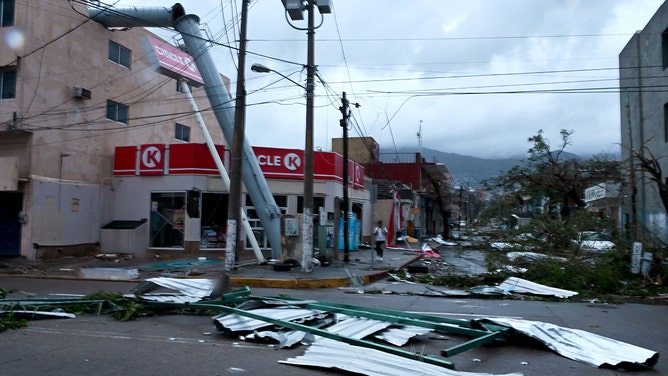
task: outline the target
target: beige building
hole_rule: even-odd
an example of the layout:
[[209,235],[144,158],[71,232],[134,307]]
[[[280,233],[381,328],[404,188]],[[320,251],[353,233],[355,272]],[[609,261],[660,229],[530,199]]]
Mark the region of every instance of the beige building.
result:
[[[115,146],[154,143],[204,142],[188,104],[177,88],[176,81],[156,73],[150,65],[142,44],[142,38],[154,35],[142,28],[119,31],[112,31],[89,19],[87,9],[76,2],[56,1],[3,0],[0,33],[0,71],[1,75],[0,122],[0,233],[0,254],[35,258],[48,251],[89,251],[100,242],[100,226],[117,218],[113,195],[115,180],[112,173]],[[224,144],[224,138],[211,112],[204,110],[210,107],[202,89],[192,89],[215,143]]]
[[[177,81],[157,73],[150,63],[143,42],[148,37],[158,38],[144,28],[110,30],[88,18],[88,10],[75,2],[20,0],[0,0],[0,214],[0,255],[19,255],[32,259],[64,254],[103,252],[140,253],[146,251],[212,251],[224,249],[227,208],[227,190],[204,144],[205,140],[184,94],[177,90]],[[317,247],[337,247],[337,235],[342,193],[341,156],[330,152],[317,152],[314,188]],[[257,147],[255,153],[281,214],[293,215],[302,212],[303,177],[295,167],[304,165],[295,161],[304,151]],[[370,232],[371,223],[370,195],[361,165],[351,164],[350,209],[360,223],[358,233]],[[229,149],[203,88],[191,88],[208,130],[225,164],[229,163]],[[250,201],[245,203],[254,238],[258,239],[263,252],[269,247]]]

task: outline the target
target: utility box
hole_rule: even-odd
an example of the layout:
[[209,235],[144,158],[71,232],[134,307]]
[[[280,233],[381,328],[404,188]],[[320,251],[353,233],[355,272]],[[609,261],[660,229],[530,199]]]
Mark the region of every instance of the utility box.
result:
[[293,259],[297,260],[301,262],[303,252],[302,248],[303,240],[302,232],[300,229],[303,219],[302,213],[294,215],[290,214],[281,215],[281,242],[282,240],[281,248],[282,252],[281,257],[282,260]]
[[137,255],[141,253],[147,248],[149,239],[148,222],[146,218],[139,220],[116,220],[109,223],[101,228],[100,243],[100,251],[103,253],[124,253]]

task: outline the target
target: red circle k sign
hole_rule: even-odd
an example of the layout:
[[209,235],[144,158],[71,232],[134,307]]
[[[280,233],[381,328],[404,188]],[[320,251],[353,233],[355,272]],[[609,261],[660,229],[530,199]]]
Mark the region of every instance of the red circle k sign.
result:
[[295,177],[299,174],[303,174],[303,158],[301,153],[290,151],[288,152],[284,149],[269,148],[255,147],[254,150],[255,151],[258,163],[267,177],[285,177],[290,176]]
[[140,162],[140,175],[155,175],[164,173],[164,160],[165,146],[160,144],[141,145]]

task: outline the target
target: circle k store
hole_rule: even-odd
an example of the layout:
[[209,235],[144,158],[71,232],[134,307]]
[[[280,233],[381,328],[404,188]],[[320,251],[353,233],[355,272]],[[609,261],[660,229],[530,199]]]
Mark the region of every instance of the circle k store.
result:
[[[225,229],[228,213],[228,190],[208,149],[205,144],[184,143],[180,144],[146,144],[138,146],[120,146],[115,149],[113,179],[103,194],[103,218],[111,219],[103,228],[100,243],[101,252],[137,253],[145,250],[210,251],[225,249]],[[324,243],[324,237],[329,238],[328,247],[337,247],[331,240],[341,237],[337,224],[343,212],[343,157],[335,152],[314,151],[314,247]],[[254,152],[276,204],[283,215],[295,215],[303,211],[303,150],[265,147],[253,147]],[[349,215],[352,223],[356,223],[355,237],[359,240],[365,232],[371,232],[372,218],[370,191],[365,186],[364,166],[348,160]],[[242,200],[253,234],[243,234],[256,238],[262,250],[270,250],[254,206],[244,189]],[[230,166],[230,150],[217,144],[216,149],[225,166]]]

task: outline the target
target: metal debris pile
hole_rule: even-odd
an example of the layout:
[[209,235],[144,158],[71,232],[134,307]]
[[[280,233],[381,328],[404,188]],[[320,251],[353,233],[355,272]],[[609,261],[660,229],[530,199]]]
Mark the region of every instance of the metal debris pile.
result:
[[[366,375],[402,375],[411,374],[432,375],[485,375],[489,374],[454,371],[455,366],[448,358],[486,344],[504,342],[517,333],[539,340],[549,348],[565,357],[597,367],[618,367],[622,366],[651,367],[657,362],[659,353],[587,332],[534,321],[499,318],[467,320],[415,313],[319,301],[259,296],[253,296],[247,287],[228,294],[218,295],[216,281],[208,279],[182,279],[161,277],[148,279],[122,298],[133,300],[149,309],[164,312],[177,312],[197,310],[204,312],[219,312],[211,320],[219,333],[243,340],[269,342],[280,348],[302,345],[308,346],[304,355],[280,361],[285,364],[336,369]],[[0,315],[31,312],[35,319],[47,306],[49,312],[66,312],[68,304],[84,305],[89,304],[99,307],[98,312],[102,312],[102,304],[117,304],[100,300],[70,299],[0,299]],[[449,347],[434,351],[433,344],[427,347],[424,337],[430,335],[447,336]],[[54,316],[74,318],[73,314]],[[515,288],[521,287],[520,281],[516,281]]]

